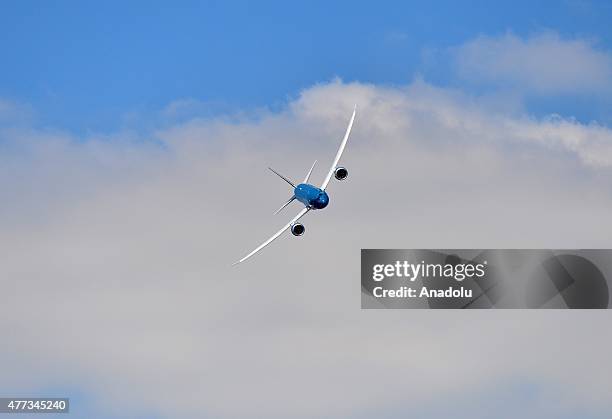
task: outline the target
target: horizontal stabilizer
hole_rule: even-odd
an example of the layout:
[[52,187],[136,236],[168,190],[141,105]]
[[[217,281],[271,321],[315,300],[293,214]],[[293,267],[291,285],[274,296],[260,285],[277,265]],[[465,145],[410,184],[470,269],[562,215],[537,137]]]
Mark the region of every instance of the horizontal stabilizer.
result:
[[295,188],[295,184],[285,177],[270,167],[268,167],[269,169],[270,170],[277,175],[282,179],[292,186],[294,188]]
[[274,214],[275,215],[277,214],[287,206],[294,200],[297,198],[294,196],[292,196],[289,200],[280,207]]

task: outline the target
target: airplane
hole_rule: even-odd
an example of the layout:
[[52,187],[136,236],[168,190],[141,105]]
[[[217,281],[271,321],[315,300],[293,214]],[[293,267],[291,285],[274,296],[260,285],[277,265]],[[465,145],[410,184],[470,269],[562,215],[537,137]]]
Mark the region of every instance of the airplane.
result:
[[329,196],[326,191],[332,176],[341,181],[345,180],[348,176],[348,170],[338,164],[348,140],[356,114],[356,104],[345,134],[338,151],[331,166],[331,168],[320,187],[307,183],[317,162],[316,159],[311,167],[302,183],[296,184],[270,167],[269,169],[290,185],[293,189],[293,194],[290,199],[281,206],[275,213],[275,216],[292,202],[296,200],[302,203],[304,207],[294,218],[271,237],[241,259],[233,264],[233,266],[243,262],[254,255],[272,242],[289,228],[294,236],[302,236],[305,232],[305,228],[302,224],[298,222],[305,214],[312,210],[317,210],[324,209],[329,203]]

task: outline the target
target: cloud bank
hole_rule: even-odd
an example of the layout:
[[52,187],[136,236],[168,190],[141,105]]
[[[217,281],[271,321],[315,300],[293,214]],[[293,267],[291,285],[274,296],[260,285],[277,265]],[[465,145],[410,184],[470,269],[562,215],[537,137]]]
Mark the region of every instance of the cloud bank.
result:
[[598,49],[592,41],[581,39],[564,39],[554,32],[549,31],[534,36],[523,38],[510,33],[498,37],[481,36],[454,49],[453,53],[460,76],[467,80],[478,83],[490,83],[501,84],[507,87],[530,90],[540,94],[560,93],[565,94],[581,93],[603,95],[609,95],[612,90],[612,58],[609,51]]
[[[612,131],[604,126],[582,124],[555,116],[543,119],[508,114],[463,93],[416,82],[400,88],[334,81],[309,88],[279,112],[259,111],[224,117],[194,119],[159,130],[151,139],[124,133],[102,138],[77,138],[67,133],[2,127],[0,242],[2,291],[0,330],[5,338],[0,353],[5,362],[0,382],[2,392],[16,393],[51,387],[78,388],[129,412],[153,411],[163,417],[358,417],[369,414],[396,416],[418,411],[421,417],[464,417],[545,418],[576,411],[599,418],[612,407],[608,395],[612,371],[608,350],[612,342],[608,312],[498,312],[360,311],[359,260],[360,248],[549,247],[611,247],[612,174]],[[313,180],[320,183],[333,157],[354,103],[358,104],[358,116],[343,162],[351,173],[347,182],[330,186],[330,208],[303,218],[307,234],[298,240],[286,235],[247,263],[231,269],[230,264],[268,236],[299,208],[292,205],[279,216],[270,215],[291,194],[284,183],[266,171],[268,165],[298,180],[318,158]]]

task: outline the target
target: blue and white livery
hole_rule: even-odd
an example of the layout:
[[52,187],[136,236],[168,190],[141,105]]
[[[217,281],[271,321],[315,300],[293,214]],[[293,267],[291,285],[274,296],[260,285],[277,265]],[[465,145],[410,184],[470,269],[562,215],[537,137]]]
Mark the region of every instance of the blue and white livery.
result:
[[348,140],[356,114],[356,106],[355,106],[345,134],[335,158],[327,175],[320,187],[317,187],[308,183],[316,162],[314,162],[302,183],[297,185],[293,182],[271,168],[268,168],[280,177],[290,185],[293,189],[293,194],[290,199],[274,213],[277,214],[292,202],[296,200],[302,203],[304,207],[294,218],[271,237],[251,252],[233,264],[235,265],[243,262],[261,250],[277,238],[289,228],[294,236],[300,236],[304,234],[305,228],[302,224],[298,222],[306,213],[312,210],[317,210],[325,208],[329,203],[329,198],[326,189],[333,175],[338,180],[345,180],[348,175],[348,170],[343,167],[339,167],[338,164]]

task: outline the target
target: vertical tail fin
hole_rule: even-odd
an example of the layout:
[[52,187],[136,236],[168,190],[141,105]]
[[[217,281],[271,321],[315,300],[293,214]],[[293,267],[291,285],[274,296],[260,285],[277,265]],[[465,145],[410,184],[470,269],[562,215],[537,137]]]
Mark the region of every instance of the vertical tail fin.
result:
[[317,160],[315,160],[312,166],[306,176],[303,182],[304,183],[308,183],[308,181],[315,166],[317,162]]

